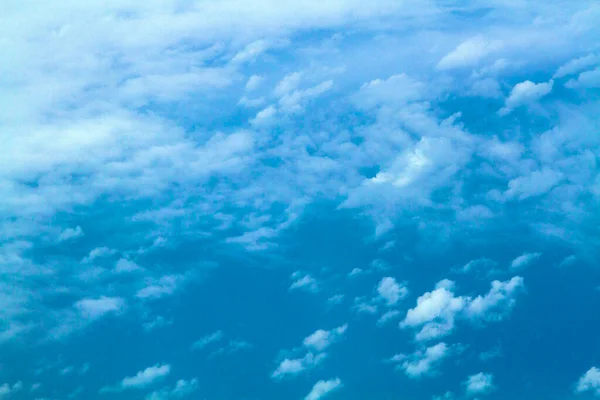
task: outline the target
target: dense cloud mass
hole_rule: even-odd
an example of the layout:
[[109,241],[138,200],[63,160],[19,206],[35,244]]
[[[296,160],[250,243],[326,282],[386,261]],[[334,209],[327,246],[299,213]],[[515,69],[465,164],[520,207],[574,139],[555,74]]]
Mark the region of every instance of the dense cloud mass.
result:
[[54,1],[6,0],[0,4],[0,278],[0,399],[263,399],[514,398],[519,399],[600,396],[597,310],[600,306],[599,232],[600,180],[600,5],[594,0],[505,1],[275,0]]

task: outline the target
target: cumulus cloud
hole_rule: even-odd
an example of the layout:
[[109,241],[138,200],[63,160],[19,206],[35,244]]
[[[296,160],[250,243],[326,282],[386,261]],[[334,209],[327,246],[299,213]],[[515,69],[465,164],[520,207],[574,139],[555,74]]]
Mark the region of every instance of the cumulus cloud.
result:
[[508,188],[504,193],[505,199],[510,200],[515,199],[524,200],[533,197],[545,194],[558,184],[563,178],[563,174],[548,167],[545,167],[541,170],[537,170],[525,175],[512,179],[508,183]]
[[600,56],[593,54],[588,54],[588,55],[576,58],[570,61],[558,68],[553,77],[556,79],[575,74],[594,66],[600,62]]
[[174,294],[179,289],[189,281],[190,277],[180,274],[178,275],[167,275],[163,276],[158,279],[149,279],[147,285],[139,290],[136,294],[137,298],[145,300],[154,300]]
[[126,377],[122,380],[121,385],[122,388],[127,389],[131,388],[134,389],[138,389],[147,387],[151,385],[157,381],[162,379],[171,373],[171,368],[169,364],[159,364],[149,367],[139,372],[134,376],[130,377]]
[[20,380],[12,385],[5,383],[4,384],[0,386],[0,399],[8,398],[19,392],[23,389],[23,384]]
[[533,252],[535,253],[525,253],[515,258],[511,263],[511,269],[519,269],[523,268],[527,266],[539,258],[542,254],[538,252]]
[[117,274],[124,273],[139,272],[143,270],[144,269],[134,262],[125,258],[121,258],[116,262],[114,270]]
[[486,394],[490,392],[494,389],[493,375],[489,373],[484,373],[482,372],[477,374],[469,376],[464,383],[466,387],[466,394],[469,396],[481,395]]
[[383,277],[377,287],[377,292],[380,298],[384,300],[388,306],[392,306],[398,303],[398,301],[404,298],[408,295],[408,289],[404,286],[400,285],[393,277]]
[[218,330],[214,332],[206,335],[192,344],[192,348],[193,350],[197,350],[202,349],[211,344],[220,341],[223,337],[223,332],[220,330]]
[[592,366],[586,373],[581,376],[576,385],[575,391],[576,393],[591,392],[596,395],[600,397],[600,369]]
[[304,357],[291,359],[287,358],[283,359],[275,370],[271,375],[272,378],[277,379],[282,379],[286,377],[292,377],[297,375],[320,364],[326,357],[325,353],[316,354],[309,352]]
[[318,284],[315,278],[314,278],[309,274],[303,274],[297,271],[291,276],[294,280],[290,286],[289,290],[299,290],[299,289],[311,292],[318,292]]
[[524,281],[522,277],[517,276],[507,281],[493,281],[490,290],[484,295],[480,295],[474,298],[467,296],[455,296],[454,291],[454,282],[446,279],[438,282],[434,291],[424,293],[418,298],[416,306],[408,310],[404,319],[399,325],[403,328],[412,328],[417,330],[415,337],[418,341],[428,341],[446,336],[454,330],[456,320],[460,318],[482,321],[496,321],[505,317],[512,309],[516,303],[516,296],[524,287]]
[[393,358],[392,362],[400,362],[398,368],[402,369],[407,376],[411,378],[418,378],[436,373],[438,368],[445,358],[449,357],[451,350],[450,348],[446,343],[442,342],[422,350],[418,350],[410,355],[398,355]]
[[343,384],[339,378],[334,378],[334,379],[318,381],[313,387],[310,392],[305,398],[305,400],[317,400],[321,399],[325,397],[330,393],[341,388]]
[[315,350],[319,352],[323,351],[331,344],[336,341],[340,339],[342,335],[346,332],[348,326],[349,325],[345,324],[329,331],[321,329],[318,330],[304,339],[303,343],[305,347]]
[[566,87],[576,89],[587,89],[600,88],[600,68],[596,68],[596,69],[580,73],[578,77],[569,81],[565,85]]
[[90,298],[77,301],[74,306],[81,314],[85,318],[93,320],[110,313],[116,313],[125,308],[125,300],[118,297],[109,297],[103,296],[98,298]]
[[76,239],[84,236],[84,232],[80,226],[76,226],[75,228],[68,228],[62,231],[59,236],[58,239],[59,242],[63,242]]
[[499,111],[500,115],[507,115],[515,109],[521,106],[533,104],[551,92],[553,87],[554,82],[551,80],[548,82],[536,83],[528,80],[519,83],[514,86],[508,98],[506,99],[505,106]]
[[386,312],[377,320],[377,324],[378,326],[382,326],[395,319],[401,317],[401,312],[397,310],[391,310]]
[[476,36],[465,41],[460,44],[451,52],[442,58],[437,65],[438,68],[444,70],[459,68],[476,66],[483,58],[496,51],[502,47],[502,43],[497,40],[489,40],[481,36]]
[[91,250],[89,254],[82,261],[82,262],[87,263],[91,262],[99,258],[103,258],[111,256],[115,254],[116,250],[108,248],[109,247],[99,247]]
[[145,400],[165,400],[177,398],[178,399],[189,395],[198,390],[198,378],[192,378],[194,379],[186,380],[182,379],[178,380],[173,388],[164,388],[158,391],[154,391],[148,394],[145,398]]

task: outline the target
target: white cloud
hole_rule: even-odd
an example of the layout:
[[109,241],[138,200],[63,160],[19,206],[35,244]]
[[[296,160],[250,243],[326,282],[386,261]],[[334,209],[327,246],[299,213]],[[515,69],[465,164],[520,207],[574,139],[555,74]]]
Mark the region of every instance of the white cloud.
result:
[[88,263],[100,258],[108,257],[116,253],[116,250],[108,248],[109,247],[98,247],[90,251],[89,255],[85,257],[81,262]]
[[578,89],[596,88],[600,88],[600,68],[596,68],[596,69],[588,71],[582,72],[576,79],[572,79],[564,85],[569,88]]
[[406,358],[399,366],[405,373],[409,377],[414,378],[418,378],[436,373],[439,366],[444,359],[447,358],[450,353],[450,348],[443,342],[442,342],[425,349],[426,350],[418,350],[414,353],[405,357],[397,357],[397,361]]
[[20,380],[12,385],[5,383],[4,384],[0,386],[0,399],[8,398],[20,391],[21,391],[23,387],[23,384]]
[[401,315],[400,311],[396,310],[391,310],[386,312],[378,319],[377,324],[379,326],[385,325],[387,323],[397,318],[401,317]]
[[466,394],[469,396],[481,395],[486,394],[490,392],[494,389],[493,379],[493,375],[489,373],[479,373],[474,375],[469,376],[464,383],[466,387]]
[[264,79],[264,77],[257,75],[251,75],[246,84],[245,89],[248,93],[255,90],[259,88],[259,86],[263,83]]
[[257,113],[255,117],[250,121],[252,125],[257,127],[264,126],[270,124],[273,120],[277,112],[277,110],[274,106],[270,105]]
[[135,376],[131,377],[125,377],[122,381],[120,386],[124,389],[139,389],[147,387],[169,375],[171,371],[170,365],[166,364],[159,364],[150,367],[138,372]]
[[189,380],[182,379],[178,380],[173,388],[165,388],[161,390],[152,392],[148,394],[145,398],[147,400],[166,400],[176,398],[181,398],[190,395],[198,389],[198,379],[194,378]]
[[516,303],[516,296],[524,287],[524,280],[521,276],[516,276],[507,281],[498,281],[496,280],[492,282],[490,291],[484,296],[478,296],[470,302],[466,310],[467,316],[471,318],[480,318],[486,320],[497,320],[501,319],[509,312],[510,312]]
[[218,330],[214,332],[206,335],[192,344],[192,349],[195,350],[202,349],[209,345],[209,344],[214,343],[220,341],[223,337],[223,332],[220,330]]
[[305,398],[305,400],[318,400],[324,398],[328,394],[332,392],[341,388],[342,384],[341,380],[338,378],[334,378],[336,379],[324,380],[318,381],[313,387],[309,394]]
[[138,265],[134,262],[125,258],[121,258],[116,262],[115,267],[114,269],[115,273],[123,273],[138,272],[143,270],[143,268]]
[[272,378],[277,379],[282,379],[286,377],[295,376],[305,371],[305,370],[313,368],[321,363],[326,357],[326,353],[315,354],[310,352],[300,358],[291,359],[287,358],[283,359],[279,364],[276,370],[271,375]]
[[443,285],[439,285],[434,291],[425,293],[417,299],[417,305],[413,308],[408,310],[405,318],[400,325],[403,327],[411,327],[416,328],[422,326],[421,330],[417,334],[417,340],[429,340],[444,336],[450,333],[454,328],[454,322],[457,314],[465,308],[469,299],[462,297],[455,297],[452,290],[447,288],[449,283],[445,280]]
[[314,278],[309,274],[302,274],[297,271],[297,272],[292,275],[292,277],[294,280],[290,286],[289,290],[296,290],[300,289],[305,290],[311,292],[318,292],[318,284],[315,278]]
[[101,317],[109,313],[116,313],[124,309],[125,305],[125,300],[119,297],[109,297],[103,296],[98,298],[90,298],[77,301],[74,306],[80,313],[85,318],[93,320]]
[[575,390],[576,393],[591,392],[597,396],[600,396],[600,369],[592,366],[578,381]]
[[71,240],[82,237],[84,236],[84,232],[80,226],[76,226],[75,228],[68,228],[62,231],[59,236],[58,239],[59,242],[63,242]]
[[523,268],[527,266],[539,258],[542,254],[538,252],[534,252],[536,253],[525,253],[515,258],[511,263],[511,269],[519,269]]
[[467,40],[460,44],[451,52],[442,58],[439,62],[437,66],[439,69],[446,70],[457,68],[470,67],[476,66],[482,59],[492,53],[501,49],[502,43],[497,40],[489,40],[481,36],[477,36]]
[[348,272],[348,277],[355,277],[360,275],[365,272],[360,268],[353,268],[353,269],[349,274]]
[[150,300],[160,299],[160,298],[171,295],[189,281],[189,277],[184,275],[165,275],[158,279],[149,280],[148,284],[136,293],[136,297],[141,299]]
[[268,50],[270,46],[269,42],[265,40],[258,40],[249,44],[241,51],[236,54],[231,60],[232,63],[240,63],[251,62],[255,60],[258,56]]
[[331,345],[334,342],[340,339],[342,335],[346,332],[348,326],[349,325],[345,324],[329,331],[321,329],[318,330],[304,339],[303,343],[305,347],[316,351],[321,352]]
[[560,182],[563,178],[563,174],[545,166],[542,170],[533,171],[527,175],[522,176],[512,179],[508,182],[508,188],[504,193],[504,197],[509,200],[515,199],[524,200],[533,197],[542,195],[548,192]]
[[554,75],[555,79],[578,73],[595,65],[600,63],[600,57],[595,54],[590,54],[571,60],[559,68]]
[[142,328],[143,328],[145,332],[149,332],[159,328],[168,326],[172,324],[172,321],[166,319],[162,316],[157,316],[157,317],[149,321],[142,324]]
[[549,82],[537,83],[528,80],[519,83],[514,86],[509,96],[506,100],[504,108],[499,111],[500,115],[507,115],[515,109],[521,106],[533,104],[551,92],[553,87],[554,82],[551,79]]
[[487,258],[477,258],[479,259],[472,260],[466,264],[461,268],[457,271],[464,273],[468,273],[486,271],[490,272],[497,264],[495,261]]
[[399,300],[404,299],[408,294],[408,289],[404,286],[397,283],[393,277],[384,277],[379,283],[377,287],[377,291],[380,298],[386,302],[388,306],[391,306],[397,304]]

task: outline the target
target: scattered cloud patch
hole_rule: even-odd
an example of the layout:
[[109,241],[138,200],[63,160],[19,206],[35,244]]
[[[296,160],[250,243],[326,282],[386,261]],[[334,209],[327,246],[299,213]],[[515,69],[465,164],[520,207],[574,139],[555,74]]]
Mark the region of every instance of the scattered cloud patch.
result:
[[305,400],[317,400],[321,399],[325,397],[330,393],[334,391],[339,390],[342,386],[342,381],[338,378],[334,378],[334,379],[318,381],[313,387],[310,392],[305,398]]
[[74,227],[76,228],[68,228],[62,231],[59,236],[58,239],[59,242],[64,242],[72,240],[83,237],[84,233],[81,227],[79,226]]
[[135,376],[129,377],[125,377],[121,382],[121,387],[124,389],[140,389],[145,388],[162,379],[169,375],[171,371],[171,366],[168,364],[157,364],[138,372]]
[[304,339],[303,345],[309,349],[314,350],[318,352],[322,352],[333,343],[339,340],[346,331],[349,325],[345,324],[329,331],[321,329],[319,329]]
[[398,368],[402,369],[407,376],[411,378],[419,378],[437,373],[437,369],[443,361],[446,358],[450,355],[451,349],[446,343],[442,342],[422,350],[418,350],[412,354],[404,356],[395,356],[395,361],[402,361],[398,366]]
[[493,375],[489,373],[480,373],[469,376],[464,383],[466,387],[466,392],[467,396],[471,396],[482,395],[487,394],[493,390],[494,390]]
[[290,286],[289,290],[304,290],[310,292],[316,292],[319,290],[317,280],[309,274],[303,274],[297,271],[292,274],[292,279],[294,280]]
[[538,252],[533,252],[535,253],[525,253],[515,258],[511,263],[511,269],[521,269],[526,267],[536,260],[540,258],[542,254]]
[[468,67],[474,67],[485,57],[501,49],[502,43],[497,40],[489,40],[481,36],[476,36],[465,41],[460,44],[451,52],[442,58],[437,65],[438,69],[445,70]]
[[204,348],[213,343],[215,343],[221,340],[224,336],[222,330],[218,330],[214,332],[203,337],[192,344],[192,349],[195,350],[199,350]]
[[552,90],[554,82],[551,80],[548,82],[536,83],[528,80],[517,84],[513,88],[509,96],[506,100],[505,105],[498,113],[502,116],[507,115],[517,108],[526,105],[531,105],[550,93]]
[[385,301],[388,306],[392,306],[397,304],[400,300],[405,298],[408,294],[408,290],[405,286],[401,285],[392,277],[383,277],[377,287],[377,292],[380,298]]
[[125,300],[119,297],[111,297],[101,296],[103,297],[95,298],[83,299],[76,302],[74,306],[84,318],[94,320],[110,313],[117,313],[124,309],[125,305]]

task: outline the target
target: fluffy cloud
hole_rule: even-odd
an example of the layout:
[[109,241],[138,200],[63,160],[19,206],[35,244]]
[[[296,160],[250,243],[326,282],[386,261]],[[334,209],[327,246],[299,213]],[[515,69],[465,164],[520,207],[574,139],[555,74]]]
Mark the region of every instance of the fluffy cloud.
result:
[[152,392],[145,397],[146,400],[165,400],[184,397],[190,395],[198,389],[198,380],[194,378],[190,380],[184,380],[182,379],[178,380],[173,388],[165,388],[161,390]]
[[202,349],[209,345],[209,344],[214,343],[220,341],[223,337],[223,333],[220,329],[216,331],[207,335],[196,341],[192,344],[192,349],[196,350],[198,349]]
[[500,49],[502,45],[501,41],[493,40],[491,41],[481,36],[476,36],[461,43],[451,52],[442,58],[437,65],[439,69],[445,70],[464,67],[471,67],[477,65],[481,59]]
[[527,266],[536,260],[541,256],[541,253],[537,252],[533,253],[525,253],[515,258],[511,263],[511,269],[518,269],[523,268]]
[[342,384],[341,380],[338,378],[334,378],[334,379],[318,381],[313,387],[310,392],[305,398],[305,400],[317,400],[321,399],[325,397],[330,393],[341,388]]
[[158,279],[149,279],[148,284],[136,293],[136,298],[147,300],[152,300],[159,299],[163,297],[171,295],[189,281],[190,277],[183,275],[165,275]]
[[377,287],[377,291],[381,299],[382,299],[390,306],[397,304],[399,300],[405,298],[408,294],[408,289],[404,286],[399,285],[393,277],[389,277],[382,278]]
[[0,386],[0,399],[8,398],[14,394],[21,391],[23,388],[23,384],[20,380],[12,385],[5,383],[4,384]]
[[393,358],[393,362],[402,362],[397,366],[402,369],[408,377],[417,378],[437,373],[437,369],[444,359],[450,355],[451,348],[446,343],[442,342],[422,350],[418,350],[412,354],[408,355],[398,355]]
[[578,381],[575,390],[576,393],[591,392],[600,397],[600,369],[592,366]]
[[493,379],[493,375],[489,373],[477,373],[479,374],[472,375],[468,377],[464,384],[466,387],[466,393],[468,396],[481,395],[488,393],[494,389]]
[[336,341],[346,332],[348,326],[349,325],[345,324],[329,331],[321,329],[318,330],[304,339],[303,344],[306,347],[320,352],[326,349],[331,344]]
[[499,111],[500,115],[504,115],[508,114],[520,106],[533,104],[543,97],[549,94],[552,90],[554,82],[551,79],[549,82],[537,83],[528,80],[519,83],[514,86],[509,96],[506,100],[504,108]]
[[588,71],[583,72],[575,79],[573,79],[566,83],[565,86],[576,89],[587,89],[600,88],[600,68],[596,68],[596,69]]
[[576,58],[570,61],[558,68],[554,75],[554,78],[560,78],[574,74],[578,73],[583,70],[585,70],[599,63],[600,63],[600,57],[595,54],[588,54],[588,55]]
[[426,341],[442,337],[451,333],[455,326],[455,321],[459,318],[476,320],[493,321],[500,320],[510,312],[516,303],[516,295],[524,288],[524,281],[522,277],[516,276],[507,281],[493,281],[490,290],[484,295],[480,295],[474,298],[470,297],[458,296],[454,294],[454,282],[449,280],[441,280],[436,286],[435,290],[425,293],[418,298],[416,306],[408,310],[404,319],[399,325],[404,328],[410,327],[417,330],[415,337],[418,341]]
[[82,237],[84,236],[84,232],[80,226],[76,226],[75,228],[68,228],[62,231],[59,236],[58,239],[59,242],[63,242],[71,240]]
[[129,377],[125,377],[121,382],[121,388],[126,389],[139,389],[147,387],[169,375],[171,371],[170,365],[166,364],[157,365],[149,367],[143,370],[138,372],[135,376]]
[[83,299],[76,302],[74,306],[81,314],[85,318],[94,320],[103,316],[109,313],[115,313],[121,311],[125,306],[125,300],[117,297],[109,297],[103,296],[98,298]]
[[325,353],[316,354],[308,352],[304,357],[292,359],[287,358],[283,359],[275,370],[271,375],[272,378],[277,379],[281,379],[286,377],[295,376],[305,371],[305,370],[313,368],[321,363],[326,357]]
[[293,281],[289,289],[292,290],[302,289],[311,292],[318,292],[318,284],[315,278],[314,278],[309,274],[303,274],[298,271],[296,271],[292,276]]

